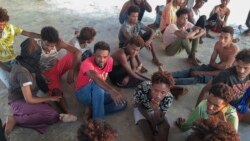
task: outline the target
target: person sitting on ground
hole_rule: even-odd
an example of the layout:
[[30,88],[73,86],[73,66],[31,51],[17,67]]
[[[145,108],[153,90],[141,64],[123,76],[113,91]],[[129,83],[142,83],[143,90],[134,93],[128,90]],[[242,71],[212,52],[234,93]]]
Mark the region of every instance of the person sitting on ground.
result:
[[[81,54],[80,50],[66,43],[62,40],[59,37],[58,31],[53,27],[51,26],[47,26],[42,28],[41,33],[41,39],[33,39],[36,43],[42,50],[40,62],[40,69],[44,78],[45,78],[48,85],[48,91],[51,96],[59,95],[63,97],[57,102],[56,103],[62,112],[67,113],[68,113],[67,107],[64,99],[60,81],[61,78],[65,72],[69,71],[68,75],[67,76],[67,80],[68,84],[72,84],[74,81],[74,76],[77,71],[78,71],[81,61]],[[59,52],[62,48],[69,52],[61,58],[59,60]]]
[[7,10],[1,7],[0,8],[0,79],[7,88],[9,88],[9,73],[11,69],[12,65],[16,64],[15,63],[14,61],[17,55],[13,47],[15,37],[20,34],[25,36],[37,38],[40,38],[40,35],[36,33],[26,31],[21,28],[9,23],[9,16]]
[[160,27],[161,34],[162,33],[164,33],[164,31],[168,25],[173,24],[175,23],[177,19],[176,14],[177,10],[181,7],[182,7],[185,2],[185,0],[172,0],[171,2],[167,3],[163,10],[161,14]]
[[[167,110],[171,105],[173,101],[173,96],[170,91],[170,87],[174,86],[174,80],[170,73],[166,72],[155,72],[152,76],[151,81],[145,81],[138,85],[136,89],[135,88],[134,101],[135,105],[134,110],[134,116],[135,122],[139,127],[142,131],[143,135],[147,141],[167,141],[168,139],[169,130],[170,126],[167,120],[166,116],[166,112]],[[156,139],[153,139],[155,135]]]
[[246,22],[247,23],[245,23],[248,29],[245,31],[244,32],[245,35],[250,36],[250,9],[247,17]]
[[[216,76],[220,73],[219,72],[228,68],[231,67],[235,59],[235,57],[239,50],[238,46],[232,42],[234,29],[230,26],[226,26],[222,28],[222,31],[220,35],[219,41],[216,42],[214,48],[213,52],[211,56],[210,61],[208,65],[195,66],[187,70],[180,71],[174,72],[172,74],[175,79],[176,85],[187,85],[201,83],[206,83],[211,80]],[[220,63],[216,63],[217,56],[220,60]]]
[[240,141],[240,136],[235,129],[231,124],[216,117],[211,117],[207,119],[201,119],[194,123],[194,124],[192,128],[192,133],[187,137],[185,141],[226,141]]
[[115,141],[117,134],[115,130],[113,129],[112,128],[107,122],[103,121],[94,120],[90,120],[85,123],[86,124],[81,125],[77,132],[77,135],[78,141]]
[[234,106],[237,110],[238,112],[238,116],[240,121],[243,122],[250,124],[250,114],[249,110],[250,100],[250,96],[248,92],[246,92],[247,90],[250,86],[250,49],[243,49],[236,55],[235,60],[234,66],[227,69],[219,73],[213,80],[209,81],[205,87],[204,86],[202,90],[200,93],[197,101],[196,106],[204,99],[208,91],[211,87],[213,85],[217,83],[224,83],[228,85],[233,88],[234,94],[233,92],[234,96],[233,99],[230,104]]
[[138,35],[136,35],[129,39],[127,46],[119,49],[111,55],[114,61],[112,70],[109,75],[110,81],[115,85],[119,87],[127,87],[127,88],[131,87],[135,87],[143,81],[146,80],[144,79],[146,78],[139,74],[139,70],[136,69],[135,58],[135,54],[136,56],[139,52],[141,47],[143,47],[145,43],[144,44],[144,40]]
[[[121,28],[120,29],[118,37],[119,37],[119,46],[120,48],[125,47],[129,40],[131,38],[136,35],[140,35],[143,39],[145,43],[145,45],[144,46],[151,51],[153,59],[152,60],[155,65],[160,66],[162,65],[159,61],[155,53],[155,50],[153,45],[152,44],[153,39],[155,36],[155,32],[150,28],[138,21],[139,10],[140,10],[139,8],[135,6],[131,6],[128,10],[128,20],[122,24]],[[141,72],[145,72],[147,71],[143,66],[140,60],[139,61],[139,56],[138,53],[135,57],[139,68],[141,69]],[[142,32],[145,32],[143,35]]]
[[[198,45],[198,40],[205,32],[202,28],[194,26],[192,23],[188,22],[188,16],[189,10],[185,8],[181,9],[179,9],[176,13],[177,18],[177,22],[173,24],[170,24],[165,30],[163,36],[163,42],[166,47],[165,50],[167,55],[172,56],[176,54],[181,52],[184,48],[185,49],[188,55],[188,62],[192,64],[193,65],[199,65],[199,60],[195,57],[195,53]],[[191,39],[191,43],[190,45],[190,41]]]
[[227,6],[230,1],[231,0],[221,0],[221,4],[215,6],[212,11],[211,10],[210,16],[207,21],[206,30],[206,34],[207,32],[206,36],[209,38],[213,38],[211,39],[215,38],[209,34],[209,32],[212,28],[213,29],[217,32],[221,32],[222,27],[225,26],[226,26],[227,21],[228,17],[230,14],[230,10]]
[[75,47],[80,50],[82,54],[81,61],[83,61],[87,58],[91,56],[92,56],[92,52],[90,47],[87,46],[87,45],[92,43],[93,42],[96,35],[96,32],[94,28],[90,27],[83,27],[79,33],[79,35],[77,34],[74,38],[69,41],[69,44]]
[[129,7],[134,6],[138,6],[140,10],[138,17],[138,21],[141,22],[142,19],[146,9],[147,12],[151,12],[152,11],[152,7],[150,5],[147,1],[148,0],[127,0],[129,1],[125,2],[120,12],[119,16],[119,20],[120,24],[123,24],[128,18],[128,11]]
[[13,66],[10,73],[10,85],[8,98],[10,109],[12,114],[7,117],[5,129],[5,133],[8,138],[12,130],[16,124],[22,127],[31,128],[37,131],[42,134],[45,133],[46,129],[51,125],[59,121],[60,120],[66,122],[75,121],[78,119],[74,115],[66,114],[62,113],[60,114],[47,103],[50,102],[59,101],[63,97],[61,96],[38,97],[37,94],[39,87],[37,87],[37,75],[41,53],[41,48],[31,39],[26,39],[21,45],[21,55],[16,57],[16,62]]
[[[205,29],[206,20],[206,16],[204,15],[200,15],[200,13],[199,9],[203,6],[206,1],[207,3],[207,0],[196,0],[195,3],[195,4],[190,10],[188,17],[189,22],[193,23],[195,26],[200,27],[203,29]],[[199,43],[203,44],[201,43],[203,43],[202,36],[199,41]]]
[[[112,70],[113,60],[110,56],[110,46],[105,42],[101,41],[94,44],[94,54],[90,57],[84,60],[81,65],[78,75],[76,83],[76,97],[79,102],[88,106],[89,111],[91,111],[93,119],[104,118],[105,115],[113,113],[124,110],[127,104],[123,97],[121,93],[116,90],[116,89],[106,82],[106,78],[108,77],[108,73]],[[86,116],[91,116],[90,114]]]
[[190,115],[187,120],[184,119],[180,117],[176,120],[176,124],[182,131],[186,131],[190,129],[196,121],[203,118],[207,119],[211,116],[216,116],[222,120],[226,121],[232,124],[236,131],[238,130],[238,125],[239,120],[237,114],[236,109],[228,103],[233,99],[234,94],[231,88],[231,87],[225,84],[221,83],[213,85],[209,91],[209,95],[207,99],[208,100],[203,100],[194,110]]

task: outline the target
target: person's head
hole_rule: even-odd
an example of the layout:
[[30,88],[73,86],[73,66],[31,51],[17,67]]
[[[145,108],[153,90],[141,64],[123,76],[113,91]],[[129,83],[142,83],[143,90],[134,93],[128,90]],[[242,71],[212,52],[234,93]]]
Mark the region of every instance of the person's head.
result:
[[51,48],[52,50],[54,46],[60,41],[58,32],[54,27],[50,26],[45,26],[47,27],[43,27],[41,31],[42,47],[45,52],[50,52]]
[[227,85],[222,83],[217,83],[219,84],[214,84],[209,91],[209,97],[207,99],[207,112],[208,114],[213,115],[217,114],[217,113],[222,111],[225,107],[227,107],[229,103],[233,98],[233,92],[231,87]]
[[136,24],[138,21],[138,17],[140,10],[138,6],[130,6],[128,9],[128,22],[131,23]]
[[177,26],[183,27],[187,24],[188,20],[188,16],[189,10],[186,8],[182,8],[180,9],[176,12],[177,20]]
[[145,43],[144,40],[139,36],[141,35],[136,35],[134,36],[129,40],[126,48],[130,56],[135,56],[140,51],[141,47],[143,47]]
[[236,71],[238,76],[242,79],[247,78],[245,77],[249,76],[250,72],[250,49],[244,49],[242,50],[236,55],[235,60],[236,60],[235,63]]
[[115,140],[117,135],[116,136],[116,131],[112,129],[112,127],[107,123],[103,121],[90,120],[85,124],[81,125],[77,132],[77,135],[78,141],[113,141]]
[[222,28],[221,35],[220,33],[219,40],[220,46],[224,47],[232,44],[233,39],[234,29],[230,26],[226,26]]
[[206,1],[207,0],[196,0],[194,7],[198,8],[199,9],[203,6]]
[[7,10],[2,8],[1,6],[0,9],[0,32],[3,32],[3,30],[5,27],[5,26],[9,20],[9,18]]
[[96,64],[99,68],[104,68],[106,64],[110,54],[110,48],[109,44],[103,41],[101,41],[97,42],[94,46],[94,52],[93,57],[94,55],[94,60]]
[[230,1],[231,0],[221,0],[221,5],[223,6],[227,6]]
[[89,44],[93,41],[95,36],[96,36],[96,32],[94,28],[90,27],[85,27],[83,28],[82,28],[78,37],[77,38],[80,44],[88,43]]
[[154,99],[158,101],[161,101],[168,93],[169,91],[170,93],[170,89],[173,85],[174,87],[175,82],[173,76],[169,73],[165,71],[166,72],[156,72],[152,75],[151,80],[152,84],[151,86],[151,90],[150,94],[152,99]]
[[193,131],[186,139],[186,141],[240,141],[240,137],[238,133],[237,133],[235,129],[229,122],[221,120],[218,118],[213,116],[206,119],[200,119],[196,122],[194,123],[193,128],[192,126]]

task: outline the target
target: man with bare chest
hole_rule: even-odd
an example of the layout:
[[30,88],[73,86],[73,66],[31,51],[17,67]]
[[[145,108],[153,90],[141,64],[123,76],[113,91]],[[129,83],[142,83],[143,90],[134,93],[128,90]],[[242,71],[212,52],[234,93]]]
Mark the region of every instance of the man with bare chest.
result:
[[[212,79],[219,74],[219,72],[228,68],[231,67],[235,59],[235,55],[239,52],[239,48],[237,45],[232,42],[233,38],[233,32],[234,32],[233,28],[229,26],[226,26],[222,28],[222,32],[219,38],[219,41],[216,42],[214,48],[213,52],[211,56],[210,61],[208,65],[197,66],[190,69],[181,71],[173,72],[172,74],[175,79],[176,85],[189,85],[199,83],[206,83]],[[216,64],[216,59],[218,55],[220,62]]]

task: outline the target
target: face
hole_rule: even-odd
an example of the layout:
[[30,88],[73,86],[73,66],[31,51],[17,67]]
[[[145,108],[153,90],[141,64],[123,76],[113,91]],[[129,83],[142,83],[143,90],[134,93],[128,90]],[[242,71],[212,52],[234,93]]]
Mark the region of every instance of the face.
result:
[[3,32],[4,29],[7,23],[8,22],[3,21],[5,22],[0,22],[0,32]]
[[102,69],[103,68],[104,68],[107,62],[109,56],[109,52],[110,51],[106,50],[97,49],[95,53],[94,54],[94,59],[97,66]]
[[224,100],[220,98],[215,96],[212,94],[210,94],[207,100],[207,113],[210,115],[214,115],[216,114],[225,108],[227,105],[224,101]]
[[159,102],[163,100],[163,99],[170,90],[169,86],[164,83],[160,83],[156,84],[152,84],[151,87],[151,91],[150,96],[151,94],[152,99],[154,99]]
[[236,70],[237,73],[239,77],[243,79],[247,77],[250,73],[250,63],[244,63],[243,61],[239,60],[235,62]]
[[128,44],[128,51],[130,55],[130,56],[134,56],[139,53],[140,49],[140,47],[135,46],[137,45],[132,44]]
[[138,21],[138,17],[139,13],[138,13],[134,12],[136,13],[131,13],[128,17],[128,19],[129,23],[136,24]]
[[187,24],[188,18],[188,14],[184,14],[180,15],[177,19],[177,25],[181,27],[183,27]]
[[221,4],[224,6],[229,5],[227,4],[231,1],[229,0],[221,0]]
[[88,40],[87,41],[88,44],[92,43],[95,39],[94,36],[92,39]]
[[50,43],[47,41],[42,41],[42,47],[45,52],[45,53],[49,53],[54,47],[56,44],[57,43]]
[[231,34],[229,33],[221,32],[220,37],[219,35],[219,40],[220,46],[224,47],[230,45],[232,42],[233,38]]
[[203,0],[197,0],[196,3],[197,7],[200,8],[204,5],[205,1]]

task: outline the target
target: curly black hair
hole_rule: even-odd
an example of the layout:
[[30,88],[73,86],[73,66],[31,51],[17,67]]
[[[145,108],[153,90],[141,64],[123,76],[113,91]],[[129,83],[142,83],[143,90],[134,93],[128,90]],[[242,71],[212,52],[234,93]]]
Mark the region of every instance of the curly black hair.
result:
[[8,22],[9,20],[9,16],[7,10],[1,7],[0,8],[0,22]]
[[236,61],[241,61],[245,63],[250,63],[250,49],[246,49],[246,48],[242,50],[236,55],[236,58],[235,56]]
[[77,38],[79,41],[81,45],[84,41],[91,40],[96,36],[96,32],[94,28],[92,27],[85,27],[81,29],[80,34]]
[[97,42],[94,46],[94,52],[95,54],[97,50],[108,50],[106,51],[110,52],[110,48],[109,44],[103,41],[101,41]]
[[152,84],[164,83],[170,87],[174,86],[175,82],[173,76],[171,75],[172,74],[166,71],[162,72],[156,72],[153,74],[151,78]]
[[222,99],[227,103],[231,102],[232,101],[234,96],[232,88],[226,84],[222,83],[218,83],[213,85],[212,85],[211,89],[209,91],[210,94],[214,94],[213,95]]
[[114,131],[110,125],[103,121],[91,120],[90,120],[85,124],[81,125],[79,129],[78,130],[77,135],[78,141],[111,141],[115,140],[116,136],[116,131]]
[[233,126],[229,123],[225,121],[223,121],[218,118],[214,116],[213,116],[206,119],[201,119],[194,123],[193,128],[192,126],[193,131],[186,139],[186,141],[240,141],[240,137]]
[[146,44],[145,43],[141,36],[140,35],[136,35],[131,38],[130,39],[128,42],[128,44],[133,44],[137,46],[138,47],[142,47]]
[[50,43],[58,43],[60,41],[58,32],[54,27],[50,26],[45,26],[47,27],[43,27],[41,31],[41,39],[45,41],[48,41]]

